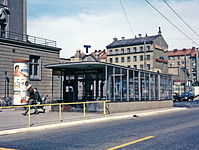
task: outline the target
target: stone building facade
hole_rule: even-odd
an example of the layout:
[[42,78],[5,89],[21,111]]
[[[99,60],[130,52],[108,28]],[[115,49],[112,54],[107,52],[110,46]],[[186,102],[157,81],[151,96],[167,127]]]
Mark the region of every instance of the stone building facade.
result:
[[29,63],[29,83],[38,88],[42,95],[49,95],[50,98],[56,97],[56,94],[54,95],[51,94],[54,93],[59,93],[60,89],[60,83],[56,83],[56,76],[54,76],[54,86],[58,86],[54,89],[53,93],[52,90],[52,71],[48,69],[45,68],[45,65],[54,63],[58,63],[59,61],[60,48],[50,46],[46,45],[41,45],[36,43],[32,43],[28,42],[15,40],[6,38],[0,38],[0,72],[0,97],[9,97],[13,98],[13,93],[14,75],[13,77],[14,69],[14,65],[13,60],[27,60]]
[[[27,9],[26,11],[27,5],[27,0],[0,0],[0,8],[7,10],[8,7],[9,12],[6,12],[6,19],[0,22],[1,27],[5,26],[4,30],[1,31],[0,42],[0,97],[11,97],[13,100],[14,78],[14,65],[13,60],[25,60],[29,62],[29,84],[33,84],[33,87],[37,87],[42,95],[48,95],[50,99],[56,99],[56,98],[60,92],[60,82],[57,82],[60,74],[57,74],[51,70],[45,68],[45,65],[54,63],[58,63],[59,61],[60,48],[56,47],[56,42],[51,40],[36,37],[32,36],[26,34],[27,30]],[[52,78],[53,72],[56,75]],[[54,90],[52,86],[52,81],[53,82]]]

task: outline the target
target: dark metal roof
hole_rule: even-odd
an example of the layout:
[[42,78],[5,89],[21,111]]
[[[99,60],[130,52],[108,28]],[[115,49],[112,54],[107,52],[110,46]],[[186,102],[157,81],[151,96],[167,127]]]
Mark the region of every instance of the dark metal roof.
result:
[[45,66],[46,68],[55,69],[97,69],[104,68],[104,64],[99,62],[85,62],[81,61],[83,62],[72,62],[66,63],[50,64]]
[[157,38],[162,35],[156,35],[152,36],[140,37],[129,39],[116,40],[112,42],[112,43],[105,47],[108,49],[109,48],[114,48],[127,46],[131,46],[144,44],[144,41],[146,41],[146,44],[152,44],[156,38]]
[[67,69],[84,70],[101,69],[105,69],[105,66],[112,67],[116,67],[125,69],[141,71],[142,72],[146,72],[154,74],[169,75],[171,74],[169,74],[157,73],[155,72],[144,70],[131,68],[119,65],[103,62],[86,62],[80,61],[82,62],[75,62],[63,63],[51,64],[45,65],[46,68],[58,70]]

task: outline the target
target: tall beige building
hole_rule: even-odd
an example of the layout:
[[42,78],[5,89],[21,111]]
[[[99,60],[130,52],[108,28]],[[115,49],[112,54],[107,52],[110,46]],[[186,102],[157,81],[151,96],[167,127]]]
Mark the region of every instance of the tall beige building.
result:
[[[6,29],[7,31],[12,32],[18,34],[27,34],[27,0],[0,0],[0,8],[2,8],[7,7],[10,13],[9,17],[8,17]],[[15,36],[14,34],[11,36]]]
[[168,51],[168,46],[161,33],[160,27],[157,35],[149,36],[142,36],[140,33],[138,37],[137,37],[130,39],[126,39],[123,37],[119,40],[116,38],[114,38],[112,43],[107,46],[107,62],[110,63],[121,65],[138,69],[142,69],[151,71],[156,72],[164,73],[168,73],[168,57],[166,53],[167,49]]

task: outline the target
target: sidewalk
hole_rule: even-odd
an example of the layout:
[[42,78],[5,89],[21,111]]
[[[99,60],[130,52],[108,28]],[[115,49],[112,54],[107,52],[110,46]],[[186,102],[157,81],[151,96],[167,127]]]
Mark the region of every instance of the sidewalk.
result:
[[105,116],[104,116],[102,112],[92,113],[90,112],[86,113],[85,119],[82,112],[62,112],[62,122],[60,122],[58,116],[59,116],[58,112],[51,112],[41,113],[37,115],[31,115],[31,122],[32,126],[28,128],[28,116],[24,116],[20,114],[24,111],[20,110],[9,110],[3,109],[0,113],[1,122],[0,123],[0,135],[11,134],[23,132],[38,131],[36,130],[53,129],[63,127],[79,125],[87,123],[91,123],[104,121],[122,119],[126,118],[141,117],[149,116],[173,112],[180,111],[187,109],[187,108],[180,107],[182,108],[174,107],[170,107],[172,108],[165,108],[149,110],[135,111],[131,112],[119,113],[112,114]]

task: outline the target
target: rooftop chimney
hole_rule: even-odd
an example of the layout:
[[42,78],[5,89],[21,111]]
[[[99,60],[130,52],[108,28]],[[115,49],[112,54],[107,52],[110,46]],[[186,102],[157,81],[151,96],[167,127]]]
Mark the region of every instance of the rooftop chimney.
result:
[[113,41],[117,41],[117,40],[116,36],[114,39],[113,37]]
[[161,35],[162,31],[161,33],[161,27],[159,27],[158,35]]
[[192,50],[195,50],[195,47],[192,47]]
[[186,48],[181,49],[184,51],[186,51]]
[[176,49],[172,50],[175,52],[178,50]]
[[138,34],[138,37],[141,38],[142,36],[142,34]]
[[126,39],[124,38],[126,37],[121,37],[122,40]]

